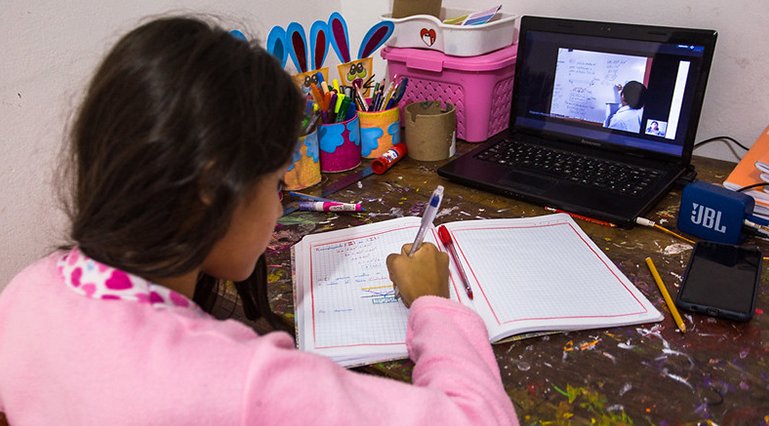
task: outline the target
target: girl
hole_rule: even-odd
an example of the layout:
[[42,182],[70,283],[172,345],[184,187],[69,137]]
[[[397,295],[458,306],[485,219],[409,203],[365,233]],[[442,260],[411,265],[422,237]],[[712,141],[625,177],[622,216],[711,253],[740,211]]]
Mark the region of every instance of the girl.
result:
[[515,412],[503,388],[484,325],[473,312],[447,299],[447,257],[428,243],[411,258],[403,253],[387,258],[390,275],[410,310],[407,347],[415,364],[413,385],[345,370],[325,358],[296,351],[290,335],[277,331],[261,337],[239,322],[214,320],[191,300],[200,274],[231,280],[247,279],[266,247],[281,210],[279,187],[293,151],[304,101],[281,66],[261,48],[230,36],[225,30],[194,18],[157,19],[132,31],[119,41],[96,71],[72,130],[73,195],[71,205],[71,245],[29,266],[10,283],[0,297],[0,409],[13,424],[516,424]]

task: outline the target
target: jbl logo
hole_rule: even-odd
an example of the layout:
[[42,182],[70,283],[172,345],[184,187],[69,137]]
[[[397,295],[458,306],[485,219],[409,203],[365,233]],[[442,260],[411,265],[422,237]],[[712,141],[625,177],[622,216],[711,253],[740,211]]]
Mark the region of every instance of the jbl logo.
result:
[[721,233],[726,233],[726,226],[721,224],[721,219],[722,213],[712,208],[701,205],[697,203],[692,203],[691,221],[692,223],[715,231]]

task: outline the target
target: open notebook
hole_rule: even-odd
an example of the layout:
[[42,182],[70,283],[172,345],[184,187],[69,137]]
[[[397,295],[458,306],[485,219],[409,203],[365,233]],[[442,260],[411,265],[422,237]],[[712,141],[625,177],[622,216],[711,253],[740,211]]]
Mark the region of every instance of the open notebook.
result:
[[[660,321],[663,317],[614,264],[601,251],[567,214],[556,214],[530,218],[459,221],[444,224],[451,234],[474,293],[474,301],[467,297],[454,264],[450,261],[450,297],[474,309],[486,323],[491,343],[524,333],[601,328]],[[345,367],[408,357],[405,340],[408,311],[395,296],[385,263],[387,254],[400,252],[401,245],[412,241],[420,225],[420,217],[405,217],[351,228],[306,236],[292,248],[296,328],[298,349],[328,356]],[[437,231],[433,229],[424,238],[446,252],[437,237]]]

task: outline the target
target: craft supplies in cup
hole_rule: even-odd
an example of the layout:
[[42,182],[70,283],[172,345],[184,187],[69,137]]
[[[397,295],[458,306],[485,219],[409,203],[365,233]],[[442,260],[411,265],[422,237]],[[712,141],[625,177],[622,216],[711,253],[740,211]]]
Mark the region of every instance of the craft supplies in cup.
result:
[[292,163],[284,176],[285,189],[290,190],[296,190],[303,189],[318,184],[321,180],[318,131],[314,129],[312,132],[300,137],[293,154]]
[[361,157],[369,159],[377,158],[389,150],[395,145],[399,144],[401,140],[401,127],[399,118],[400,112],[396,106],[384,111],[367,112],[361,111],[357,112],[360,118],[361,150]]
[[405,139],[410,158],[420,161],[435,161],[447,159],[454,155],[456,147],[456,115],[454,105],[446,103],[444,109],[439,101],[428,101],[409,104],[405,109],[406,130]]
[[353,114],[352,118],[340,122],[325,124],[321,124],[318,128],[318,137],[320,148],[320,156],[321,172],[332,173],[337,172],[341,172],[353,169],[359,165],[361,161],[361,151],[359,118],[357,114]]

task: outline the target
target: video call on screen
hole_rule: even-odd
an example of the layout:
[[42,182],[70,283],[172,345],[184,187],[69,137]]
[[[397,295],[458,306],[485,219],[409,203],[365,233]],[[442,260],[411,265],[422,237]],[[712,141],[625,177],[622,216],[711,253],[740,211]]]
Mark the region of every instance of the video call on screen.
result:
[[[569,135],[673,155],[681,155],[705,47],[670,43],[658,43],[531,31],[527,35],[527,44],[524,48],[522,62],[521,81],[518,87],[517,102],[514,108],[516,124],[525,128]],[[626,88],[624,103],[621,94],[622,88]],[[641,98],[634,98],[634,93],[642,93]]]

